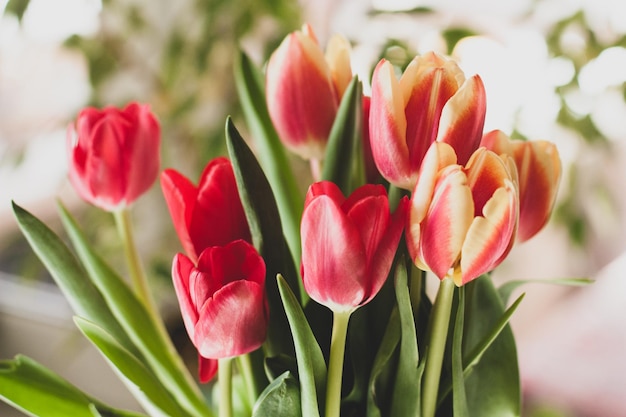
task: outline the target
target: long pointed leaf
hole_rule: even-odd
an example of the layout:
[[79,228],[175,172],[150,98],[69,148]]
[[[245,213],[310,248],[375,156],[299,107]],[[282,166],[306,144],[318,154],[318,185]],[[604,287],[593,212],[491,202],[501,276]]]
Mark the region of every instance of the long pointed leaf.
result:
[[356,151],[361,148],[356,144],[361,134],[362,104],[362,89],[357,77],[354,77],[344,93],[343,97],[330,133],[326,150],[321,178],[336,183],[346,196],[351,192],[351,175],[354,169],[353,162],[362,155],[356,155]]
[[284,276],[293,291],[297,293],[301,291],[301,285],[284,239],[281,225],[278,221],[279,213],[270,185],[254,155],[235,127],[229,117],[226,124],[226,136],[228,151],[231,159],[240,196],[250,228],[254,245],[266,262],[266,285],[271,317],[267,346],[270,350],[270,357],[282,353],[293,354],[293,343],[289,337],[289,326],[279,294],[275,278],[278,273]]
[[84,393],[64,379],[35,361],[23,355],[18,355],[12,360],[6,360],[0,361],[0,398],[14,407],[32,416],[45,417],[93,417],[93,408],[108,417],[142,417],[142,414],[129,411],[118,410],[103,404]]
[[504,303],[507,303],[514,290],[523,285],[528,284],[550,284],[555,285],[578,286],[585,286],[593,283],[594,279],[584,278],[560,278],[558,279],[535,279],[515,280],[509,281],[501,285],[498,289],[500,297]]
[[141,362],[122,346],[109,334],[105,330],[91,322],[76,316],[74,321],[81,331],[94,345],[122,376],[134,395],[151,416],[173,417],[178,416],[185,417],[186,413],[159,381],[154,378],[154,374]]
[[104,328],[127,349],[138,356],[138,351],[116,319],[96,286],[89,280],[88,275],[84,268],[65,244],[50,228],[26,210],[13,203],[13,209],[20,228],[34,251],[52,276],[71,306],[76,315],[82,316]]
[[255,139],[261,165],[270,183],[280,211],[280,219],[290,251],[296,265],[300,264],[301,248],[300,235],[299,230],[304,198],[290,166],[285,149],[280,141],[269,116],[266,103],[262,76],[246,54],[241,51],[239,59],[235,66],[235,82],[245,118],[248,126]]
[[301,404],[303,417],[320,417],[319,410],[324,408],[323,401],[319,398],[324,396],[326,381],[326,364],[320,348],[309,326],[305,316],[295,296],[282,276],[278,275],[277,280],[278,286],[289,322],[295,345],[298,370],[298,376],[300,383]]
[[98,288],[115,317],[139,350],[149,367],[169,391],[191,415],[200,416],[210,416],[211,412],[204,400],[196,384],[191,377],[182,360],[171,344],[163,339],[168,336],[159,329],[157,324],[144,305],[136,296],[123,279],[113,271],[93,249],[89,244],[76,221],[62,204],[59,204],[59,213],[70,238],[78,254],[88,271],[88,275]]

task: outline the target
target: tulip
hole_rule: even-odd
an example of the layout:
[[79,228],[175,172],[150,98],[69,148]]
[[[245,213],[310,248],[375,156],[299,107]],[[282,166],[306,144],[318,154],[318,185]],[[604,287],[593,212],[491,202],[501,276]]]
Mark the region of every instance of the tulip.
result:
[[205,249],[199,257],[197,267],[189,258],[182,254],[178,254],[174,257],[172,272],[175,291],[178,299],[184,324],[190,338],[202,357],[218,359],[233,357],[251,352],[261,346],[266,336],[269,314],[264,284],[266,270],[264,261],[253,246],[243,240],[238,240],[223,246],[216,246]]
[[329,42],[325,56],[310,25],[304,25],[301,31],[295,31],[288,35],[269,59],[266,74],[266,93],[269,115],[283,144],[293,152],[305,159],[323,160],[326,145],[341,98],[352,77],[349,55],[349,43],[342,37],[336,34]]
[[502,157],[484,148],[479,148],[471,157],[465,167],[455,163],[456,156],[449,144],[437,143],[431,147],[425,158],[423,171],[417,183],[411,199],[406,236],[409,252],[416,265],[425,270],[430,270],[442,280],[447,277],[452,277],[456,285],[460,286],[495,268],[505,257],[511,249],[517,228],[519,206],[516,171],[513,160],[506,155]]
[[495,130],[484,135],[480,144],[497,153],[510,155],[515,161],[519,177],[520,211],[519,227],[516,240],[520,243],[531,238],[543,228],[549,219],[555,203],[561,174],[561,164],[558,151],[555,145],[549,142],[540,140],[534,141],[512,140],[501,131]]
[[78,194],[89,203],[108,211],[117,211],[130,205],[151,187],[158,174],[160,163],[159,149],[160,143],[160,126],[148,106],[135,103],[131,103],[121,110],[114,107],[107,107],[102,110],[89,107],[82,110],[79,114],[74,125],[68,128],[67,143],[69,166],[69,179]]
[[370,301],[378,292],[384,283],[391,267],[405,221],[408,199],[403,198],[395,212],[391,215],[386,190],[380,185],[367,184],[357,189],[346,199],[337,186],[333,182],[323,181],[311,185],[307,193],[301,225],[302,248],[303,246],[301,273],[305,289],[312,299],[328,307],[335,312],[352,311]]
[[232,165],[229,160],[223,157],[218,157],[209,162],[202,173],[197,187],[193,185],[191,181],[178,172],[172,169],[165,170],[161,176],[161,184],[163,193],[173,221],[176,232],[187,255],[195,262],[204,249],[211,246],[223,246],[230,242],[241,239],[251,242],[251,235],[243,207],[239,195]]
[[370,118],[370,134],[374,159],[382,176],[395,186],[409,190],[414,188],[423,159],[433,141],[449,143],[456,153],[458,163],[464,165],[479,145],[484,124],[486,107],[485,89],[480,77],[475,75],[467,79],[455,62],[432,52],[415,58],[407,67],[400,79],[396,78],[393,66],[384,59],[379,62],[373,73]]

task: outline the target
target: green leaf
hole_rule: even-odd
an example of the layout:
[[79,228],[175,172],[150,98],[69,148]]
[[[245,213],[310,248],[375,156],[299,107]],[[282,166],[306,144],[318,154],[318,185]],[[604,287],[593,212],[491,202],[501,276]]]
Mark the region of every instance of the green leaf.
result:
[[228,150],[233,167],[240,197],[244,208],[252,236],[253,244],[262,256],[266,264],[266,284],[271,320],[269,325],[267,345],[269,349],[270,356],[275,356],[281,353],[293,353],[293,343],[289,337],[289,325],[283,308],[275,278],[277,274],[283,275],[294,292],[300,292],[300,282],[288,251],[280,224],[277,220],[279,216],[278,208],[269,183],[254,155],[235,127],[229,117],[226,123],[226,138]]
[[144,415],[135,412],[118,410],[103,404],[84,393],[61,377],[37,362],[23,355],[18,355],[12,360],[6,360],[0,361],[0,398],[12,406],[32,416],[45,417],[94,417],[94,408],[99,414],[109,417],[140,417]]
[[302,417],[320,417],[319,409],[324,409],[323,397],[325,392],[327,371],[324,357],[299,303],[292,291],[282,276],[278,275],[276,280],[289,322],[294,340],[300,385]]
[[559,279],[537,279],[515,280],[509,281],[501,285],[498,289],[500,297],[503,303],[507,303],[514,290],[523,285],[531,283],[536,284],[547,284],[573,286],[585,286],[593,283],[594,279],[584,278],[561,278]]
[[391,416],[415,416],[419,414],[421,407],[420,403],[421,393],[421,375],[418,371],[419,357],[415,323],[408,288],[406,262],[405,264],[403,256],[397,264],[395,272],[395,285],[401,329],[400,349],[391,405]]
[[269,181],[278,205],[282,227],[295,264],[299,266],[301,253],[300,230],[300,221],[303,208],[304,196],[299,188],[289,163],[288,157],[271,121],[267,108],[264,87],[263,76],[245,53],[241,52],[238,60],[235,65],[235,81],[240,101],[247,124],[254,138],[260,162]]
[[70,304],[74,312],[78,315],[96,323],[105,329],[126,348],[134,354],[138,354],[138,351],[126,333],[112,313],[97,287],[89,280],[87,272],[73,254],[56,234],[42,222],[30,213],[13,202],[13,208],[19,227],[36,254],[41,260]]
[[20,23],[24,14],[30,3],[30,0],[9,0],[5,8],[4,13],[6,14],[10,13],[15,15]]
[[452,345],[451,371],[452,377],[453,412],[455,417],[469,417],[465,388],[463,366],[463,355],[462,346],[464,326],[465,298],[465,287],[458,288],[458,302],[453,332]]
[[[191,415],[200,416],[210,416],[211,412],[204,400],[196,384],[191,377],[182,360],[171,343],[166,342],[167,335],[159,326],[143,304],[120,276],[115,273],[93,249],[80,229],[76,221],[63,205],[59,203],[59,213],[70,238],[77,252],[88,272],[88,276],[97,287],[113,314],[140,352],[137,358],[145,358],[145,362],[159,380]],[[86,319],[99,325],[99,323],[86,317]],[[111,334],[116,341],[116,336]]]
[[125,379],[126,384],[135,397],[152,416],[161,416],[165,417],[186,416],[187,414],[158,380],[154,378],[154,374],[138,359],[122,346],[108,333],[104,329],[89,321],[79,317],[75,317],[74,321],[83,334],[88,338],[111,364]]
[[386,408],[381,411],[381,407],[388,406],[390,402],[391,392],[390,388],[392,384],[396,369],[394,358],[401,338],[401,327],[398,309],[394,308],[389,319],[389,323],[383,337],[382,342],[373,363],[371,372],[367,402],[367,417],[380,417],[388,414]]
[[291,373],[287,371],[271,382],[260,395],[253,409],[252,417],[265,417],[269,416],[276,417],[297,417],[301,416],[300,393],[298,382]]
[[328,139],[321,179],[332,181],[347,195],[351,192],[351,175],[355,167],[351,164],[356,162],[357,158],[355,158],[356,150],[360,149],[358,140],[361,133],[362,107],[362,89],[357,77],[354,77],[344,93]]

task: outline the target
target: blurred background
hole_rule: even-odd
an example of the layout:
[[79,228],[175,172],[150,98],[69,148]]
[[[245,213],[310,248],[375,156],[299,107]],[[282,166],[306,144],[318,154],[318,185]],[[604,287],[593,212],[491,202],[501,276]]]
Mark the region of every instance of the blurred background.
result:
[[[528,294],[511,322],[518,342],[525,417],[626,416],[626,189],[626,3],[621,0],[299,0],[180,0],[176,2],[161,0],[0,0],[0,359],[24,353],[45,364],[91,394],[115,406],[138,408],[103,361],[74,328],[69,308],[19,232],[11,211],[11,199],[54,227],[59,227],[54,200],[60,198],[89,228],[90,237],[106,256],[115,257],[120,246],[112,219],[78,200],[66,179],[65,129],[83,106],[125,105],[129,101],[149,102],[161,123],[163,168],[173,167],[195,180],[208,160],[225,152],[223,134],[226,115],[231,115],[247,138],[233,80],[233,62],[242,48],[260,67],[285,35],[309,21],[323,46],[335,31],[351,40],[353,66],[368,92],[371,70],[382,56],[403,67],[416,55],[431,50],[454,55],[467,75],[480,73],[488,92],[486,130],[500,129],[517,138],[546,139],[557,143],[564,169],[556,210],[548,227],[531,240],[515,248],[493,277],[501,283],[512,279],[538,279],[520,289]],[[162,308],[174,333],[180,324],[169,275],[172,254],[180,250],[157,185],[134,209],[138,239]],[[564,287],[541,284],[542,279],[590,276],[597,282],[588,287]],[[16,415],[0,403],[0,416]]]

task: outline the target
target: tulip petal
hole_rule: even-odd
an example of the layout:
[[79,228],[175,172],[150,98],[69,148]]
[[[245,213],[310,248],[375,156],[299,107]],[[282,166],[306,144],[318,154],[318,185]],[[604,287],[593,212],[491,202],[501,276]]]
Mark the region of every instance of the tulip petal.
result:
[[316,301],[336,311],[344,311],[347,307],[351,309],[360,304],[364,297],[366,264],[365,249],[362,244],[360,234],[356,227],[330,197],[321,195],[310,202],[304,211],[301,224],[301,233],[303,248],[301,269],[304,286],[308,294]]
[[228,357],[232,357],[251,352],[261,346],[265,339],[268,320],[268,314],[264,287],[254,282],[239,280],[227,284],[206,301],[200,312],[200,316],[195,331],[194,343],[202,356],[219,359]]
[[175,230],[178,236],[184,251],[196,262],[199,255],[196,251],[189,232],[189,227],[198,192],[196,187],[185,177],[176,171],[171,169],[165,169],[161,175],[161,184],[162,192],[169,210]]
[[496,267],[512,247],[511,243],[514,238],[517,222],[517,195],[513,184],[509,182],[506,186],[497,189],[490,200],[486,203],[483,209],[483,216],[476,217],[467,233],[461,256],[461,270],[463,274],[459,277],[455,276],[456,285],[463,285]]
[[404,103],[399,83],[394,73],[392,65],[387,60],[381,60],[375,69],[372,80],[372,91],[370,103],[370,116],[369,127],[371,148],[375,163],[382,176],[396,186],[406,189],[411,189],[417,177],[417,172],[412,172],[409,160],[409,151],[406,138],[407,121],[404,111]]
[[208,383],[216,374],[218,370],[218,361],[215,359],[211,359],[202,357],[202,355],[198,354],[198,369],[199,379],[201,383]]
[[435,192],[427,214],[422,223],[419,253],[422,260],[440,279],[444,278],[459,259],[464,240],[473,219],[474,209],[471,191],[467,184],[467,178],[460,166],[454,165],[446,168],[440,173],[440,177],[435,188]]
[[172,276],[174,288],[176,293],[185,327],[191,339],[193,340],[195,328],[198,318],[198,313],[195,305],[190,297],[189,284],[189,278],[194,268],[192,261],[183,254],[178,254],[174,257],[172,269]]
[[459,165],[465,165],[472,154],[480,145],[486,114],[486,94],[483,82],[479,76],[475,75],[469,78],[450,99],[445,105],[441,113],[439,128],[436,140],[451,144],[456,152]]

